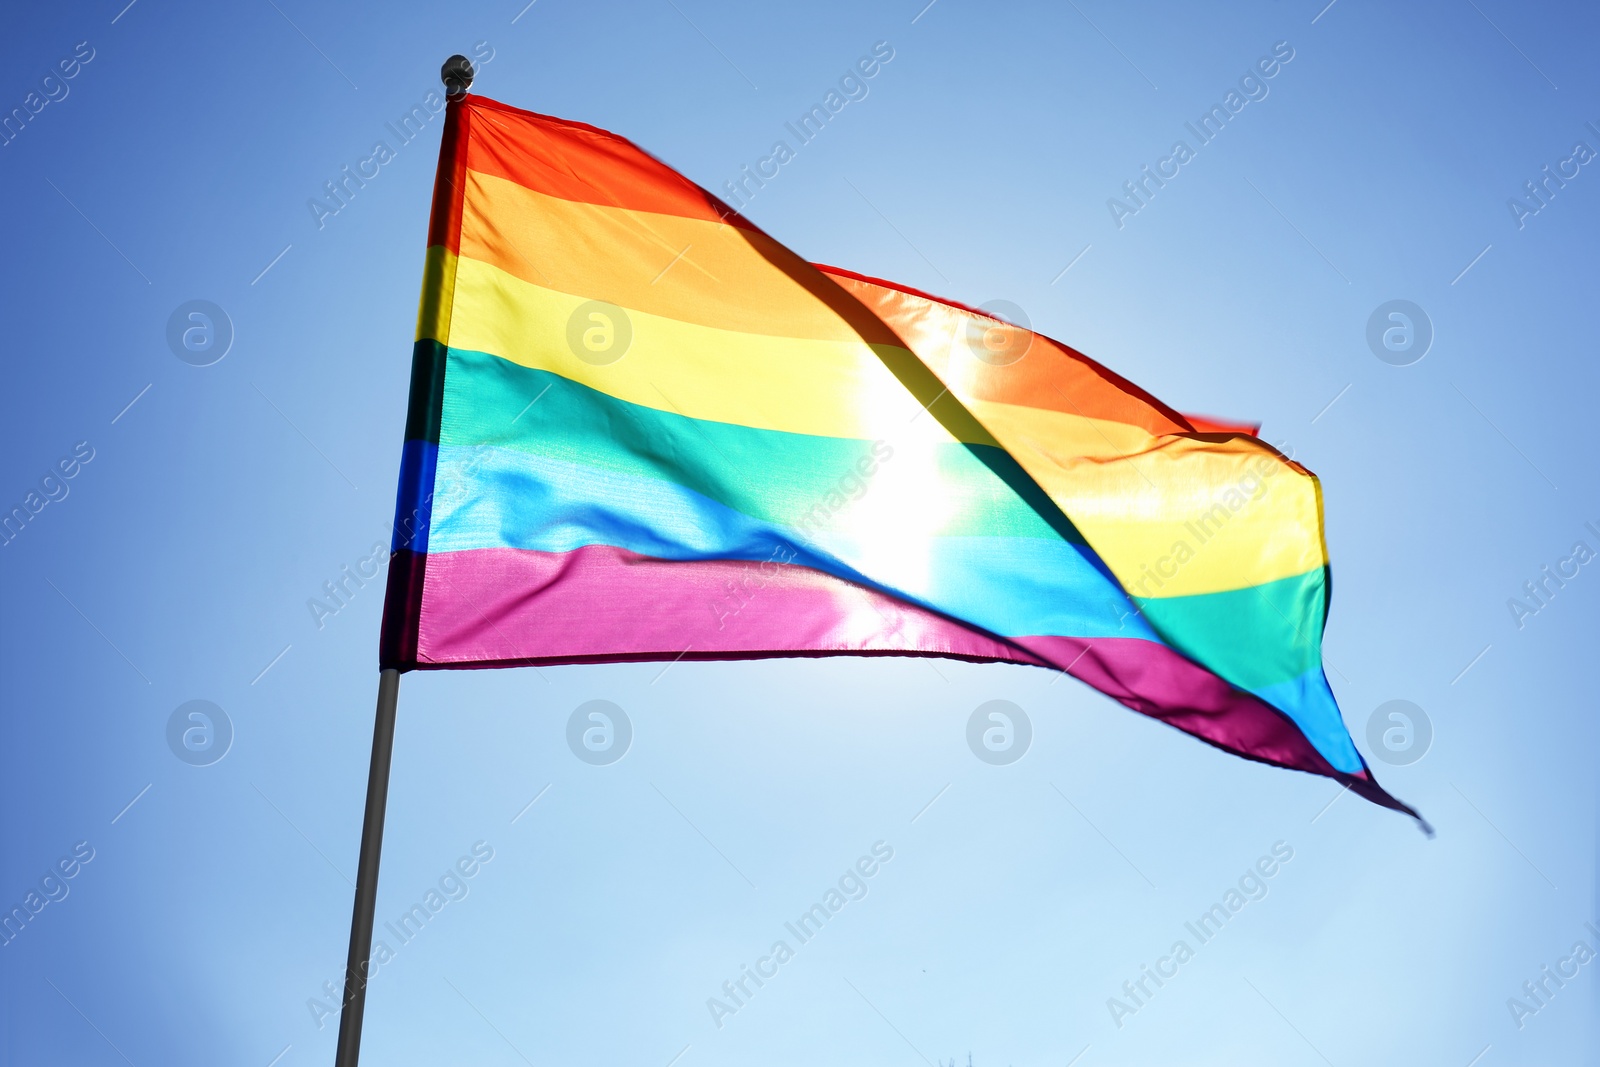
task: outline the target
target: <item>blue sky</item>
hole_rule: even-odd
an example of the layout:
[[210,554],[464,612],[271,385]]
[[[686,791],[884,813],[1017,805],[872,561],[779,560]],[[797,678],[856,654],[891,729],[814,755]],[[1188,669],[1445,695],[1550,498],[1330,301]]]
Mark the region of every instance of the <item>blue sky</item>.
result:
[[[335,1027],[310,1005],[343,965],[370,738],[381,586],[368,583],[320,627],[306,603],[388,539],[439,119],[403,146],[385,128],[435,89],[445,56],[483,42],[482,94],[617,130],[715,191],[755,163],[879,41],[894,58],[746,207],[752,219],[803,255],[975,304],[997,299],[1181,409],[1250,420],[1323,478],[1335,581],[1326,660],[1352,734],[1386,786],[1429,816],[1437,838],[1318,779],[1235,760],[1039,669],[915,660],[652,664],[408,675],[403,687],[378,917],[380,930],[437,889],[443,902],[372,983],[367,1063],[916,1064],[1354,1063],[1579,1064],[1600,1056],[1600,962],[1576,963],[1576,941],[1599,949],[1594,688],[1600,569],[1573,548],[1600,551],[1593,316],[1600,163],[1577,161],[1576,143],[1600,152],[1594,11],[1581,4],[1249,2],[1205,12],[1187,5],[725,4],[714,0],[352,5],[96,1],[11,11],[0,48],[0,113],[22,108],[0,151],[7,245],[0,284],[11,339],[0,504],[39,508],[1,550],[0,904],[52,897],[0,951],[0,1046],[10,1063],[308,1065],[332,1062]],[[1131,216],[1108,205],[1277,48],[1293,56]],[[1033,732],[1022,759],[995,766],[968,749],[968,718],[993,699],[1023,708]],[[633,734],[620,760],[586,763],[568,745],[568,718],[591,699],[621,707]],[[1396,299],[1420,307],[1433,336],[1420,360],[1368,345],[1369,319]],[[893,853],[811,940],[785,930],[878,843]],[[1376,753],[1368,720],[1395,699],[1422,709],[1426,751]],[[395,155],[335,216],[318,219],[307,202],[385,139]],[[781,939],[795,952],[729,1016],[706,1006]],[[176,356],[191,300],[220,307],[232,344]],[[232,737],[224,754],[182,746],[192,700],[220,707]],[[1203,945],[1186,928],[1242,881],[1254,895]],[[1523,991],[1547,967],[1579,970],[1540,1003]],[[1133,1000],[1144,966],[1177,971]]]

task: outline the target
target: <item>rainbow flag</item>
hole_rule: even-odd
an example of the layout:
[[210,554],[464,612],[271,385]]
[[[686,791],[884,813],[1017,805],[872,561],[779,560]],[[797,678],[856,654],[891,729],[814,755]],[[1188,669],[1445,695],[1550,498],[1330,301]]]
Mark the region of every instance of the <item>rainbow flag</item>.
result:
[[927,655],[1039,665],[1068,673],[1132,708],[1243,757],[1327,776],[1376,802],[1415,815],[1376,785],[1346,730],[1320,661],[1329,576],[1317,478],[1242,428],[1184,416],[1065,345],[947,300],[800,259],[712,195],[627,141],[601,130],[466,95],[450,101],[431,220],[381,647],[381,665],[405,670],[596,662],[849,654]]

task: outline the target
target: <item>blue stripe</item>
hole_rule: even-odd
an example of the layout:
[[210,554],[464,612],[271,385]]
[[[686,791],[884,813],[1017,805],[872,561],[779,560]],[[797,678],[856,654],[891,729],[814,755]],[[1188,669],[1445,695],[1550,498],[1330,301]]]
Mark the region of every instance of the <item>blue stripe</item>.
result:
[[[920,520],[909,515],[906,537],[868,545],[848,532],[826,529],[810,532],[756,519],[675,483],[485,445],[440,447],[428,547],[434,553],[498,547],[564,552],[588,545],[611,545],[654,558],[768,560],[778,551],[795,553],[792,560],[1006,636],[1126,637],[1160,641],[1117,584],[1097,567],[1098,560],[1082,546],[1047,538],[917,536]],[[917,552],[926,553],[925,565],[917,566]]]
[[1338,770],[1352,774],[1360,772],[1365,766],[1344,724],[1339,708],[1320,664],[1297,678],[1251,691],[1254,695],[1286,714],[1324,757]]
[[435,484],[438,449],[433,443],[418,440],[408,440],[403,444],[395,517],[392,533],[392,551],[410,550],[424,555],[429,549],[429,527],[431,523],[433,489]]

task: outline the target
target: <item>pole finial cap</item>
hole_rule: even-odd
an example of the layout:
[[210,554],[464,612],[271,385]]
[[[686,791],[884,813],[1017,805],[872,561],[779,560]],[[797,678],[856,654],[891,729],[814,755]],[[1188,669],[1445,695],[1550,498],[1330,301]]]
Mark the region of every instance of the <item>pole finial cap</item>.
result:
[[457,54],[447,59],[441,69],[441,78],[446,88],[447,97],[465,94],[474,80],[475,70],[469,59],[463,55]]

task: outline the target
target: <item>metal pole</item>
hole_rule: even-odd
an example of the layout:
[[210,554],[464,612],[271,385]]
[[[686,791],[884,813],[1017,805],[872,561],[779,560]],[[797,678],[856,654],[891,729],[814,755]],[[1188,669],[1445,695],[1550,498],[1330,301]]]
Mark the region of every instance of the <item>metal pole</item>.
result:
[[[395,727],[400,670],[391,668],[381,670],[367,793],[337,1047],[335,1067],[357,1067],[369,971],[382,840]],[[449,97],[460,97],[468,91],[476,74],[472,63],[463,55],[453,55],[441,66],[441,77]],[[448,194],[436,185],[434,215],[440,217],[440,203],[448,203]],[[440,176],[446,175],[442,147]],[[447,124],[446,145],[451,144]],[[412,405],[418,401],[413,392]]]
[[350,938],[335,1067],[357,1067],[360,1045],[370,954],[372,941],[382,839],[394,736],[400,671],[390,668],[381,672]]

